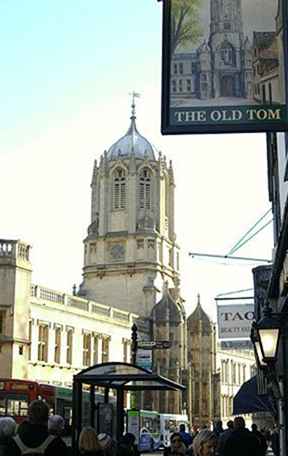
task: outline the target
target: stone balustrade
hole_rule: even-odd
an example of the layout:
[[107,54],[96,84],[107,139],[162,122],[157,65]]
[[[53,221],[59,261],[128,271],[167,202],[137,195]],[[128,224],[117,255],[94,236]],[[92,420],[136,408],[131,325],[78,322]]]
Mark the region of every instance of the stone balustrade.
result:
[[18,240],[14,240],[0,239],[0,257],[17,258],[18,258],[25,261],[30,261],[29,259],[30,247],[29,245]]
[[70,295],[63,293],[44,287],[32,283],[31,290],[31,297],[36,299],[40,302],[50,303],[54,303],[69,307],[72,307],[95,315],[103,316],[112,320],[116,320],[120,322],[125,323],[129,326],[132,326],[133,322],[138,320],[138,316],[137,315],[102,304],[79,297],[74,295]]

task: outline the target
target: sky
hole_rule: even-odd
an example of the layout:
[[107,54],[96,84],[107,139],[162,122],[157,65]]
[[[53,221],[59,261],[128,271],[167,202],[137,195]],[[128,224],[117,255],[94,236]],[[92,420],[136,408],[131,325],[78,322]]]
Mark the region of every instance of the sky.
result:
[[[27,1],[3,0],[0,4],[1,103],[0,108],[0,238],[25,240],[32,245],[33,282],[55,289],[71,293],[73,284],[80,285],[83,262],[83,243],[90,220],[90,185],[94,161],[128,130],[131,100],[129,94],[134,90],[142,95],[137,101],[137,126],[140,132],[173,162],[176,185],[176,223],[177,241],[181,248],[181,285],[187,313],[195,307],[198,292],[204,308],[214,320],[216,314],[214,297],[218,294],[252,287],[252,262],[206,261],[188,256],[188,251],[225,254],[254,223],[269,209],[265,134],[250,134],[162,136],[160,132],[161,92],[161,32],[162,18],[161,3],[154,0],[71,0]],[[240,256],[271,259],[273,243],[271,226],[264,230],[251,242],[236,253]]]

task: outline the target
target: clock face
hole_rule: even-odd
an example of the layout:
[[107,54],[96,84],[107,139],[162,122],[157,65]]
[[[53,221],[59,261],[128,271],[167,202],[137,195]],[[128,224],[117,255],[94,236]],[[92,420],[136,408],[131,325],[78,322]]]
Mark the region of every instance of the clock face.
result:
[[112,259],[116,259],[115,260],[124,258],[125,250],[125,248],[123,244],[114,244],[110,249],[110,255]]

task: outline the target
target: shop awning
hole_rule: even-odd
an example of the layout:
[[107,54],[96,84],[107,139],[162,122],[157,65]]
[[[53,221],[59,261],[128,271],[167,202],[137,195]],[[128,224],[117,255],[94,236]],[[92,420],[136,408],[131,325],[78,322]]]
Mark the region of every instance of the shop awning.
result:
[[256,375],[243,384],[233,400],[233,415],[237,415],[249,413],[263,412],[267,412],[273,414],[274,410],[272,399],[269,395],[259,395],[257,392],[257,380]]

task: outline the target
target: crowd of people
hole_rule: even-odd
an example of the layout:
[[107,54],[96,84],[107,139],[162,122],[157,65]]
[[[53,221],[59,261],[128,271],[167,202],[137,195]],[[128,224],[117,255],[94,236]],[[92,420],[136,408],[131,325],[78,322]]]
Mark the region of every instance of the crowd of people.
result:
[[259,431],[256,424],[252,424],[251,431],[246,428],[244,418],[240,416],[231,421],[228,421],[226,429],[223,429],[222,422],[218,421],[215,425],[213,431],[206,428],[200,430],[193,426],[191,434],[185,431],[185,425],[181,425],[179,432],[174,432],[170,438],[170,446],[164,450],[164,456],[265,456],[267,453],[268,443],[271,443],[271,447],[275,456],[280,456],[279,445],[279,436],[276,429],[272,434]]
[[[65,443],[63,436],[65,424],[63,418],[58,415],[53,415],[49,416],[49,410],[48,405],[43,401],[39,400],[35,400],[30,403],[28,410],[28,419],[24,421],[17,427],[13,418],[9,417],[0,417],[0,456],[72,456],[72,448]],[[93,427],[84,427],[79,435],[78,450],[78,456],[140,456],[135,441],[135,436],[130,433],[126,433],[117,444],[110,435],[103,433],[97,434]]]
[[[227,422],[227,428],[223,429],[221,421],[217,422],[212,431],[207,428],[199,430],[197,426],[193,426],[191,433],[187,432],[184,423],[180,425],[179,432],[173,432],[170,438],[170,446],[164,449],[164,456],[265,456],[267,449],[267,439],[269,439],[275,456],[280,456],[279,445],[279,437],[276,431],[268,436],[258,430],[256,424],[252,425],[251,431],[246,428],[244,418],[237,417],[232,421]],[[64,432],[64,419],[58,415],[49,416],[49,409],[46,403],[40,400],[34,400],[29,406],[27,419],[17,427],[12,417],[0,417],[0,456],[68,456],[72,455],[72,448],[67,446],[62,437]],[[78,456],[139,456],[134,434],[126,433],[117,444],[110,435],[103,433],[97,435],[94,427],[84,427],[79,435]]]

